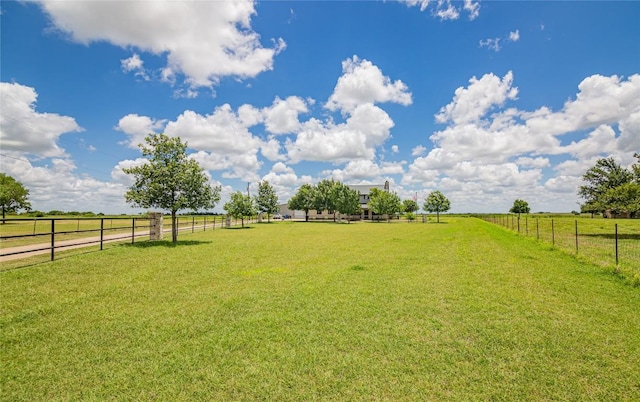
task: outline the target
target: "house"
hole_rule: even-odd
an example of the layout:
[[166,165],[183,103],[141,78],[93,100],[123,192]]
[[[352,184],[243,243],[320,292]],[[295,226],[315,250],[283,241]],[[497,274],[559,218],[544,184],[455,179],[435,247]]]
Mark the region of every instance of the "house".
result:
[[[389,192],[389,182],[386,180],[384,184],[360,184],[356,185],[350,184],[346,184],[349,188],[358,192],[360,197],[361,212],[359,217],[353,215],[350,219],[371,220],[378,216],[373,214],[368,205],[371,189],[376,188],[383,191]],[[328,211],[323,211],[309,210],[309,218],[315,220],[325,220],[334,218],[333,214]]]
[[370,220],[374,217],[373,213],[369,208],[368,204],[369,196],[371,189],[376,188],[383,191],[389,192],[389,181],[385,181],[385,183],[380,185],[369,184],[359,185],[354,185],[348,184],[347,186],[352,189],[357,191],[360,196],[360,203],[362,211],[361,214],[360,219],[365,220]]

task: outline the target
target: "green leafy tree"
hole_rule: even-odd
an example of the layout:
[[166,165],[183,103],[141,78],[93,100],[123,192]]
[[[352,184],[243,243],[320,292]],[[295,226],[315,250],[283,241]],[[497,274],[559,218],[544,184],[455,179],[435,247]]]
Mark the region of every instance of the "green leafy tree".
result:
[[305,212],[305,221],[308,221],[309,215],[309,210],[314,209],[315,189],[313,185],[307,184],[303,184],[298,190],[294,196],[289,200],[288,204],[288,208],[292,210],[301,210]]
[[258,192],[255,201],[258,211],[267,214],[268,222],[270,222],[270,218],[271,214],[278,212],[280,208],[278,202],[278,198],[274,189],[267,180],[259,183]]
[[402,202],[397,194],[381,190],[376,188],[372,188],[369,195],[369,200],[368,204],[370,209],[377,215],[387,215],[387,222],[389,222],[390,216],[398,212],[402,212]]
[[305,221],[308,221],[309,217],[309,210],[314,209],[315,195],[315,187],[310,184],[303,184],[298,190],[294,196],[290,199],[288,203],[288,207],[293,210],[301,210],[305,212]]
[[626,183],[614,188],[609,189],[602,197],[602,202],[614,213],[628,213],[633,217],[640,213],[640,184],[633,182],[631,183]]
[[638,160],[637,161],[636,163],[632,165],[631,170],[633,175],[633,179],[636,183],[640,184],[640,153],[634,153],[634,157]]
[[402,205],[403,203],[403,211],[406,213],[413,213],[417,211],[418,211],[419,207],[416,201],[412,199],[406,199],[408,200],[403,200]]
[[444,194],[439,191],[434,191],[429,193],[427,197],[423,206],[423,209],[428,212],[436,212],[437,216],[437,221],[439,224],[439,214],[442,212],[447,212],[450,208],[450,202]]
[[519,199],[516,199],[513,205],[509,211],[511,213],[517,213],[519,217],[521,213],[527,214],[530,212],[530,208],[527,202],[523,200]]
[[599,213],[602,209],[599,205],[593,202],[587,202],[585,203],[580,205],[581,214],[582,213],[587,213],[591,214],[592,219],[593,218],[595,213]]
[[31,205],[28,199],[29,191],[19,182],[14,179],[14,178],[3,173],[0,173],[0,203],[2,207],[2,218],[5,219],[7,213],[12,213],[20,209],[31,210]]
[[244,194],[239,191],[237,191],[233,193],[232,192],[230,201],[224,204],[223,209],[231,216],[237,219],[241,219],[243,229],[244,227],[244,219],[257,213],[256,207],[253,199],[248,195]]
[[350,222],[352,215],[359,214],[361,210],[361,207],[359,199],[359,194],[357,191],[350,188],[346,185],[336,181],[333,191],[336,209],[339,213],[349,215],[348,222]]
[[628,170],[620,166],[612,157],[608,158],[599,159],[593,167],[587,170],[583,177],[584,185],[579,187],[578,195],[582,197],[589,206],[599,208],[599,212],[603,212],[609,208],[603,197],[605,193],[610,190],[632,181],[634,175]]
[[336,204],[335,193],[335,189],[337,182],[332,179],[323,179],[315,186],[314,199],[314,208],[318,211],[322,211],[327,210],[329,213],[334,215],[334,222],[335,220]]
[[179,137],[170,137],[164,134],[152,134],[145,138],[146,144],[139,144],[143,155],[148,161],[142,165],[123,169],[124,173],[133,175],[135,182],[125,194],[126,201],[137,207],[146,208],[162,208],[171,212],[172,232],[172,242],[176,244],[178,232],[176,217],[177,211],[185,209],[197,210],[213,208],[220,199],[220,186],[212,187],[204,170],[195,160],[188,157],[186,153],[187,144],[182,142]]

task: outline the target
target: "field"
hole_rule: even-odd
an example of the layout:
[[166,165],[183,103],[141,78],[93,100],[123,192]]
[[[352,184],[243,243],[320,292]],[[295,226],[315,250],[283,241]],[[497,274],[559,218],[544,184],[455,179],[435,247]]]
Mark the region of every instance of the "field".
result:
[[541,216],[537,215],[523,216],[519,218],[515,215],[486,215],[480,217],[487,221],[517,232],[523,236],[545,242],[577,256],[580,260],[595,264],[614,271],[636,286],[640,285],[640,219],[604,219],[600,217],[593,218],[586,216],[579,217],[568,215]]
[[640,389],[640,290],[600,267],[579,260],[569,254],[478,219],[446,217],[443,224],[397,223],[361,223],[349,224],[282,222],[183,235],[177,248],[166,242],[129,244],[0,273],[0,381],[3,400],[533,400],[637,400]]

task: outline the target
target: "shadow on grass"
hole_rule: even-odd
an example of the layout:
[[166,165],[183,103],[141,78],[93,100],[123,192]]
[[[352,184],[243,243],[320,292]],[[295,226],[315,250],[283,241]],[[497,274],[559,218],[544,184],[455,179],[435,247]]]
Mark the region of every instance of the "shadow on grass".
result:
[[145,248],[164,247],[171,248],[185,246],[193,246],[213,243],[210,241],[188,240],[178,240],[175,244],[170,241],[163,240],[161,241],[147,241],[138,243],[130,244],[123,244],[120,246],[126,247],[141,248]]
[[[579,236],[580,236],[609,239],[612,240],[616,238],[616,237],[615,233],[611,233],[589,234],[580,233]],[[617,236],[619,240],[640,240],[640,234],[621,234],[619,232]]]
[[227,230],[237,230],[248,229],[252,229],[255,227],[249,226],[243,226],[245,227],[239,226],[236,226],[232,227],[224,228]]

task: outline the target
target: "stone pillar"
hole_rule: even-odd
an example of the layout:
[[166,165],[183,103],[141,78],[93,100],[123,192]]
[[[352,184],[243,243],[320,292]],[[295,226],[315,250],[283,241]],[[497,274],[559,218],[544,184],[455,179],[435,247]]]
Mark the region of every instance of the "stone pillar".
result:
[[262,213],[259,213],[258,215],[257,222],[260,223],[263,221],[263,217]]
[[231,221],[232,217],[230,215],[226,215],[225,226],[225,227],[230,228],[231,226]]
[[162,240],[163,236],[163,214],[160,212],[149,212],[150,222],[149,227],[150,240]]

